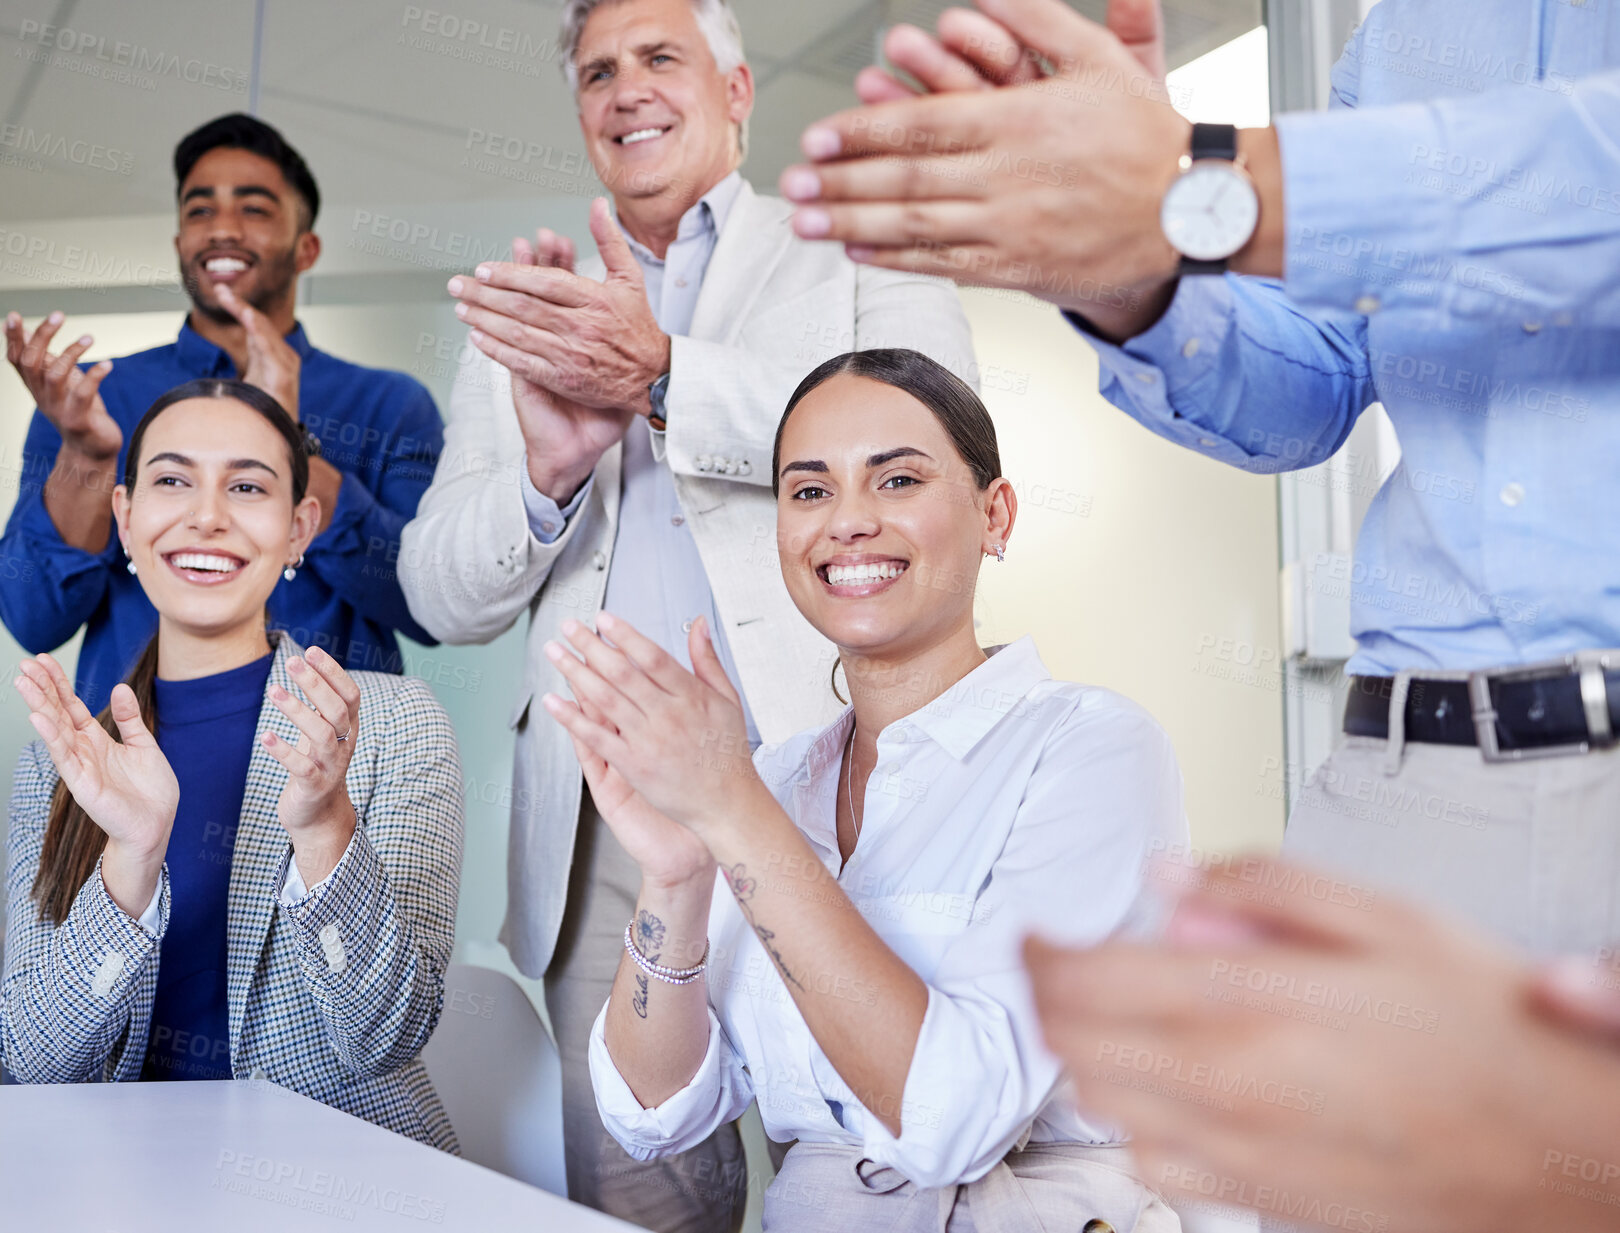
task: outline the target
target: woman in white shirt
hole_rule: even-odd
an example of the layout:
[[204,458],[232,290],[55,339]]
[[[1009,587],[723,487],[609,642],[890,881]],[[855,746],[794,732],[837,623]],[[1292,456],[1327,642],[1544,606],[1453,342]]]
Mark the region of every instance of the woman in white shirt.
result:
[[1128,1173],[1118,1134],[1083,1117],[1064,1096],[1059,1063],[1043,1048],[1018,949],[1029,930],[1085,944],[1108,936],[1136,897],[1148,851],[1185,835],[1180,774],[1168,738],[1141,708],[1105,690],[1052,680],[1028,638],[986,655],[974,637],[973,590],[982,558],[1003,556],[1017,513],[988,414],[972,389],[920,353],[894,350],[851,353],[824,364],[801,383],[778,426],[773,472],[783,577],[801,613],[836,646],[853,705],[832,725],[749,755],[743,712],[700,620],[689,642],[695,675],[624,622],[601,613],[598,634],[575,622],[548,649],[578,703],[547,694],[545,706],[572,734],[594,801],[644,877],[623,960],[591,1045],[592,1076],[607,1129],[638,1159],[685,1150],[758,1100],[767,1134],[792,1146],[764,1202],[768,1230],[1176,1229],[1175,1215]]

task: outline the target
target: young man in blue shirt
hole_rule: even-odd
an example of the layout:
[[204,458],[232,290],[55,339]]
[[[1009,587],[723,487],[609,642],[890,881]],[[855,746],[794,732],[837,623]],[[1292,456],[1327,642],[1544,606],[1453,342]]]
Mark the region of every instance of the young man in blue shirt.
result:
[[271,622],[305,644],[320,645],[350,669],[400,671],[396,630],[422,643],[434,641],[410,616],[395,575],[400,533],[432,478],[442,444],[441,420],[426,388],[404,374],[362,367],[314,349],[295,317],[296,277],[313,266],[322,248],[313,226],[319,207],[319,189],[301,156],[268,124],[239,113],[214,120],[182,139],[174,154],[179,213],[175,249],[191,308],[176,343],[88,366],[77,362],[94,340],[82,336],[53,356],[50,347],[64,320],[55,312],[30,335],[15,312],[6,319],[7,356],[39,404],[25,441],[22,485],[0,546],[0,555],[33,568],[0,571],[0,619],[29,652],[51,651],[85,626],[75,688],[93,710],[102,707],[156,628],[156,614],[123,559],[112,531],[110,494],[121,472],[124,442],[151,402],[168,389],[194,378],[239,376],[273,393],[322,445],[322,457],[312,461],[309,491],[321,501],[323,523],[302,564],[270,597]]

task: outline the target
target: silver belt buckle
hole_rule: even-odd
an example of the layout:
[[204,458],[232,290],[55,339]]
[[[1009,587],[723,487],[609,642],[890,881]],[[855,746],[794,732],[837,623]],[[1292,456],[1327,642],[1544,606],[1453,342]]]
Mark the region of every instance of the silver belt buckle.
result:
[[[1546,661],[1510,668],[1471,672],[1468,677],[1468,690],[1478,745],[1484,762],[1495,763],[1586,753],[1596,744],[1608,745],[1614,740],[1609,717],[1608,694],[1605,674],[1620,658],[1615,652],[1582,651]],[[1589,740],[1524,749],[1502,750],[1495,725],[1497,716],[1491,691],[1492,682],[1509,682],[1578,675]]]

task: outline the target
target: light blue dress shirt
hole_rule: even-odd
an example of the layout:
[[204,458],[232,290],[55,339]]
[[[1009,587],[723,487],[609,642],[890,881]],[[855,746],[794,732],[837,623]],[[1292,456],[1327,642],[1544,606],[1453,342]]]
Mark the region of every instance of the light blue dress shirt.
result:
[[[636,417],[624,439],[619,515],[614,550],[604,600],[605,609],[623,618],[690,668],[686,636],[695,617],[706,615],[723,665],[741,696],[739,680],[699,552],[685,518],[669,468],[654,451],[655,432],[645,418]],[[740,173],[734,172],[718,183],[681,217],[675,239],[662,260],[626,233],[628,243],[644,277],[649,304],[661,330],[668,335],[688,334],[704,278],[721,231],[743,185]],[[594,478],[563,509],[537,490],[524,467],[521,482],[532,533],[543,543],[554,542],[587,496]],[[750,743],[756,747],[761,741],[744,698]]]
[[1465,669],[1532,662],[1584,648],[1620,646],[1620,109],[1620,3],[1555,0],[1385,0],[1370,15],[1333,71],[1333,111],[1279,117],[1288,219],[1285,284],[1233,276],[1183,279],[1168,313],[1149,331],[1117,348],[1098,340],[1102,394],[1157,434],[1247,471],[1272,472],[1312,466],[1333,455],[1367,405],[1382,401],[1397,431],[1403,459],[1371,503],[1346,577],[1358,650],[1348,670],[1376,676],[1428,668]]

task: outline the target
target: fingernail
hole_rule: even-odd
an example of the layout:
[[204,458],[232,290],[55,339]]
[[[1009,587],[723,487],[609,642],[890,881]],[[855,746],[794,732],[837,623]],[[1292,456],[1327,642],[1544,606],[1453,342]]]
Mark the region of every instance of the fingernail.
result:
[[846,245],[846,256],[852,261],[858,263],[868,263],[875,259],[876,251],[875,247],[870,245]]
[[566,635],[572,635],[580,631],[583,627],[578,620],[571,618],[564,621],[561,626],[561,631]]
[[87,346],[93,342],[93,337],[89,335],[85,335],[80,337],[78,341],[80,345]]
[[492,274],[492,268],[486,265],[481,265],[475,269],[475,277],[481,281],[488,281]]
[[468,313],[468,307],[466,303],[462,302],[458,302],[455,307],[454,311],[458,318],[465,318]]
[[817,126],[806,130],[801,140],[801,147],[808,158],[825,159],[837,155],[841,147],[841,140],[837,132],[831,129]]
[[53,311],[48,318],[48,322],[53,325],[58,324],[64,319],[62,313],[58,311]]
[[598,613],[598,623],[599,627],[611,628],[618,623],[618,619],[612,614],[604,610]]
[[813,208],[798,210],[793,217],[794,231],[803,238],[822,238],[830,232],[832,225],[831,217],[825,210]]
[[457,277],[450,280],[447,285],[448,292],[453,296],[458,296],[462,293],[463,285],[461,278]]
[[543,650],[548,657],[554,661],[559,661],[564,657],[565,653],[562,647],[554,641],[549,641],[544,644]]
[[802,201],[814,200],[821,195],[822,185],[819,175],[807,168],[797,167],[788,170],[783,176],[781,183],[783,193],[789,200]]
[[484,335],[482,331],[476,328],[470,329],[469,338],[475,345],[481,343],[484,339]]
[[288,665],[289,671],[296,673],[302,670],[304,666],[303,660],[299,657],[293,657],[288,660]]

